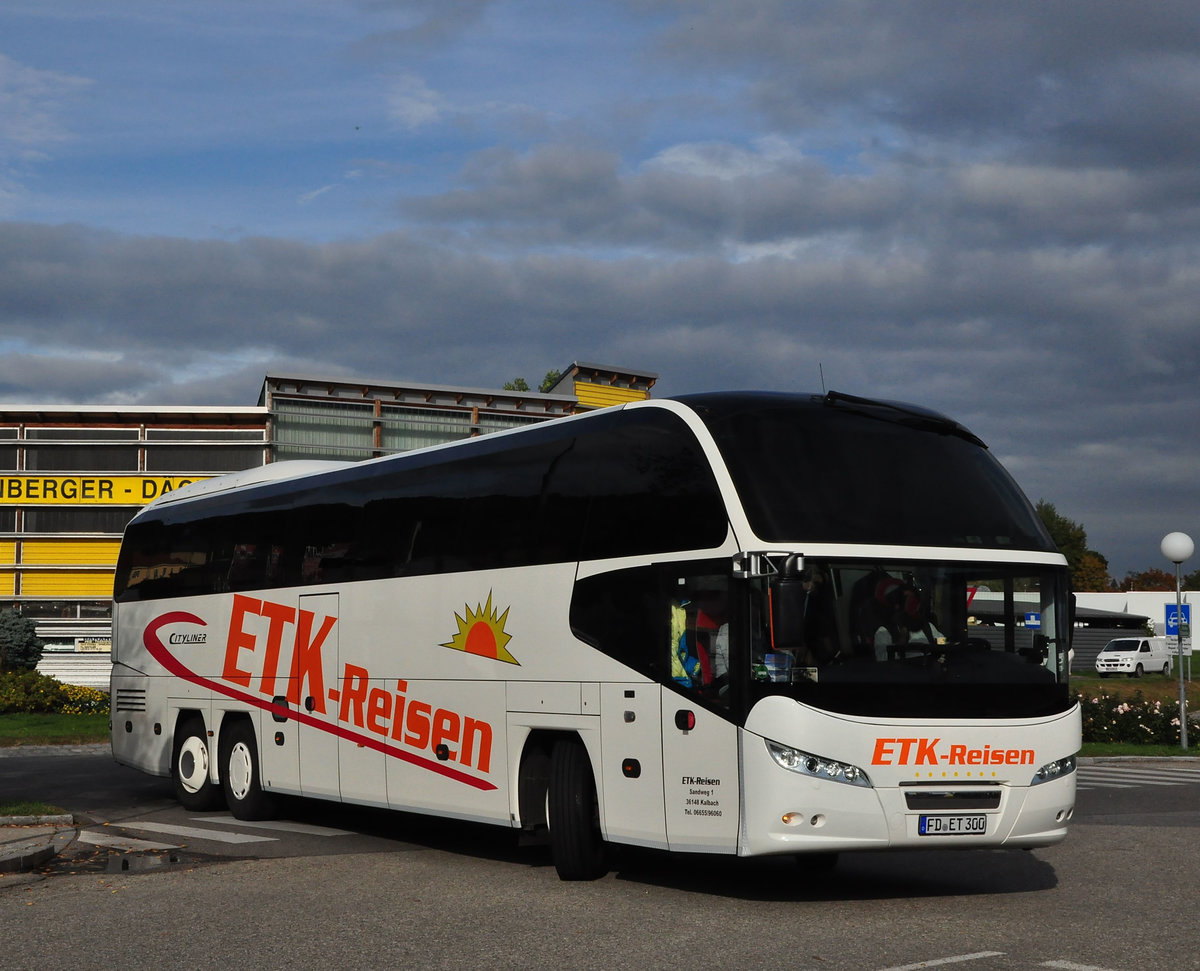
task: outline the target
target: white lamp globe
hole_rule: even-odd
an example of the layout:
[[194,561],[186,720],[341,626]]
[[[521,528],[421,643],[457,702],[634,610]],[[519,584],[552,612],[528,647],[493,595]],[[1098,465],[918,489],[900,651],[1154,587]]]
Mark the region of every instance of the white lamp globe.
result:
[[1165,558],[1178,565],[1187,560],[1194,554],[1195,548],[1193,540],[1186,534],[1182,532],[1173,532],[1166,535],[1162,540],[1160,546],[1161,551]]

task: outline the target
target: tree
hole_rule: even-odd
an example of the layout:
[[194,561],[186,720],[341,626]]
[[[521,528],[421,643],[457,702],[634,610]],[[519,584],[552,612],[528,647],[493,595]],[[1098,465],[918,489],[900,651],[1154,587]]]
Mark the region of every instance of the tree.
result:
[[[1080,584],[1087,579],[1082,571],[1084,558],[1088,553],[1086,532],[1083,526],[1060,515],[1052,504],[1040,499],[1036,505],[1036,511],[1059,550],[1066,558],[1075,589],[1091,589]],[[1095,565],[1091,564],[1088,573]],[[1101,560],[1105,559],[1095,554]]]
[[[557,370],[551,370],[546,373],[539,386],[538,391],[546,394],[561,377],[561,372]],[[531,390],[530,386],[524,377],[518,377],[503,384],[503,389],[507,391],[527,392]]]
[[0,611],[0,670],[34,670],[42,656],[43,641],[37,637],[35,623],[14,610]]
[[1114,587],[1108,571],[1108,564],[1106,559],[1096,551],[1089,550],[1083,554],[1078,568],[1073,575],[1073,589],[1078,592],[1108,592]]
[[1176,585],[1174,573],[1157,568],[1152,568],[1141,572],[1129,571],[1120,585],[1122,591],[1175,591]]

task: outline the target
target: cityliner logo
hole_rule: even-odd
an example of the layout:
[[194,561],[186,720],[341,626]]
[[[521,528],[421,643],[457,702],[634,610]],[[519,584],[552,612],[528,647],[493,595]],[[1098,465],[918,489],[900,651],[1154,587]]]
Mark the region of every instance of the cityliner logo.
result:
[[465,617],[455,614],[458,630],[452,639],[440,646],[519,666],[519,662],[506,648],[512,637],[503,629],[511,607],[506,607],[502,615],[492,606],[492,594],[490,590],[485,605],[479,605],[473,610],[466,604],[464,608]]

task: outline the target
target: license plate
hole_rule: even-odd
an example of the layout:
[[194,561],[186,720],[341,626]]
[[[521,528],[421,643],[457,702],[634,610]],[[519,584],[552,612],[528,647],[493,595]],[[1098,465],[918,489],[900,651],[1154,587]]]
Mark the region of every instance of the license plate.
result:
[[987,828],[987,815],[920,815],[919,821],[918,835],[927,836],[952,835],[985,835]]

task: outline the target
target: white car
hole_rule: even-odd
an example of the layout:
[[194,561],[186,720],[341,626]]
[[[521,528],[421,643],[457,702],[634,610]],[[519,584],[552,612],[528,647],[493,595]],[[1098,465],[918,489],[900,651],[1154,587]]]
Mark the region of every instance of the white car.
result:
[[1095,667],[1102,678],[1115,673],[1124,673],[1131,677],[1140,677],[1147,672],[1160,672],[1165,675],[1171,673],[1171,657],[1163,637],[1129,637],[1110,640],[1096,657]]

